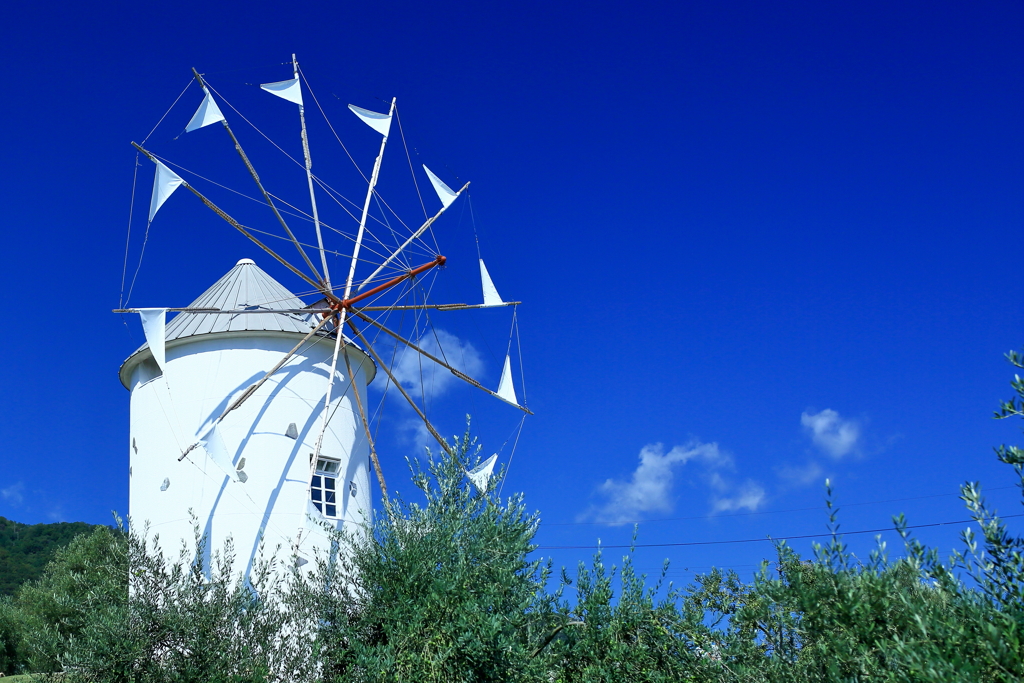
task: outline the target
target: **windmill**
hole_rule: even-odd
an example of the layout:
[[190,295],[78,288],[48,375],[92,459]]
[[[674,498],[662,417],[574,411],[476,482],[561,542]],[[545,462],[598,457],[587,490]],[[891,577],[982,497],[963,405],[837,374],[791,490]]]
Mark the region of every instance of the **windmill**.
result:
[[[166,548],[192,540],[195,525],[214,549],[230,536],[248,571],[261,543],[288,548],[300,566],[331,545],[325,526],[364,528],[370,520],[370,469],[385,496],[388,489],[371,426],[379,412],[372,411],[366,387],[377,377],[400,395],[440,447],[449,448],[428,417],[423,396],[418,400],[396,374],[395,359],[407,353],[519,411],[523,418],[531,412],[518,397],[512,370],[511,331],[498,386],[491,390],[446,356],[436,333],[430,338],[420,327],[431,316],[486,308],[511,309],[512,332],[516,332],[517,301],[501,300],[478,249],[481,303],[433,303],[421,281],[447,264],[433,236],[433,225],[468,190],[469,182],[456,191],[424,165],[423,171],[442,206],[416,227],[379,220],[380,230],[372,224],[371,205],[389,207],[376,189],[396,110],[393,98],[386,114],[350,105],[350,110],[380,141],[361,205],[352,202],[350,230],[340,229],[323,219],[317,194],[345,207],[342,195],[312,171],[303,89],[314,98],[293,54],[291,79],[261,85],[261,89],[297,107],[303,161],[292,158],[304,171],[310,210],[303,211],[269,191],[231,126],[206,78],[192,70],[203,99],[183,131],[187,134],[220,123],[269,211],[273,232],[237,220],[200,186],[209,179],[184,170],[143,143],[132,145],[156,167],[145,235],[162,207],[178,188],[187,189],[219,218],[285,269],[316,301],[309,304],[245,257],[189,306],[175,308],[129,308],[124,301],[115,313],[139,313],[147,342],[123,363],[119,378],[131,392],[130,464],[130,515],[135,523],[147,522]],[[466,474],[474,486],[485,491],[498,454],[492,455]],[[391,325],[391,317],[407,315],[415,319],[413,335]],[[347,268],[331,277],[328,255],[347,257]],[[316,244],[302,240],[295,218],[311,225]],[[347,244],[333,251],[324,238],[330,232]],[[289,244],[288,257],[270,243],[270,237]]]

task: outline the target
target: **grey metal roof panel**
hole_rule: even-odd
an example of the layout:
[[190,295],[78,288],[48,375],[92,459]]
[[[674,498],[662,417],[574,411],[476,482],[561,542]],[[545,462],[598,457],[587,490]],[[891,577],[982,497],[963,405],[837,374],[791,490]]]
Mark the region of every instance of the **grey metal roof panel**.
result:
[[[243,259],[190,304],[187,308],[209,308],[221,310],[260,310],[266,313],[248,313],[236,315],[180,312],[167,322],[164,336],[168,342],[201,335],[231,332],[264,331],[306,335],[322,320],[313,310],[326,308],[323,299],[309,306],[260,268],[251,259]],[[148,352],[148,344],[142,344],[122,365],[120,374],[122,382],[127,387],[126,369],[144,351]],[[317,332],[318,336],[334,338],[332,323]],[[376,364],[367,356],[367,360],[372,370],[366,381],[371,382],[376,373]],[[361,350],[359,346],[345,335],[345,344]],[[282,311],[311,308],[309,314]]]
[[166,337],[168,341],[198,335],[232,331],[279,331],[306,334],[313,327],[310,316],[292,313],[274,313],[268,312],[278,309],[295,309],[304,307],[305,303],[248,259],[242,259],[227,273],[190,304],[188,308],[213,308],[221,310],[246,309],[268,310],[267,314],[246,314],[233,316],[224,314],[180,313],[167,322]]

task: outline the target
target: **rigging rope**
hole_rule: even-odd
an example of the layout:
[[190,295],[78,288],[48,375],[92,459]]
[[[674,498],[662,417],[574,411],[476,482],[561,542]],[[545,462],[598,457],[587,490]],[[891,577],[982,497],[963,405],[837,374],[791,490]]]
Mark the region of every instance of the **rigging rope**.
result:
[[[129,253],[131,230],[133,219],[134,204],[136,193],[136,189],[138,170],[140,166],[139,159],[139,153],[136,151],[130,206],[124,259],[118,308],[124,308],[124,289],[126,276],[127,262]],[[122,321],[127,325],[122,314]]]
[[[241,192],[212,180],[165,158],[159,155],[153,154],[153,156],[169,166],[173,166],[183,172],[194,176],[212,184],[256,203],[263,204],[264,201]],[[272,197],[295,211],[283,211],[284,214],[312,222],[312,217],[301,209],[272,193],[268,193]],[[349,240],[354,242],[354,237],[320,220],[322,226]],[[353,215],[332,195],[333,189],[322,183],[314,175],[314,180],[320,184],[337,203],[354,219]],[[245,226],[248,230],[287,241],[292,241],[287,237]],[[386,256],[370,246],[365,246],[366,249],[379,258],[386,258]],[[319,249],[319,245],[313,245],[299,242],[303,245],[315,249]],[[339,256],[340,252],[325,249],[324,251]],[[379,241],[371,231],[367,231],[379,245]],[[368,259],[356,259],[368,263],[377,263]],[[425,256],[432,256],[424,251]]]
[[[245,122],[250,126],[294,164],[306,170],[304,164],[300,162],[286,151],[246,117],[225,98],[213,85],[206,81],[206,85]],[[339,198],[358,208],[357,204],[346,197],[315,175],[313,174],[314,181],[324,189],[333,200],[355,220],[355,216],[339,201]],[[304,76],[302,76],[313,98],[339,143],[355,166],[355,163],[347,149],[341,141],[316,98]],[[378,209],[380,204],[387,208],[403,227],[411,234],[412,230],[379,194],[375,189],[373,195],[378,203]],[[384,220],[371,216],[369,217],[389,229],[394,237],[394,229],[386,218],[385,212],[381,209]],[[366,230],[377,244],[387,249],[382,241],[367,228]],[[330,226],[324,225],[329,229],[344,236],[344,233],[337,229]],[[383,258],[384,257],[375,250],[371,250],[375,254]],[[296,210],[300,210],[286,202],[284,203]],[[246,196],[246,195],[231,189],[231,191]],[[360,169],[360,175],[366,180]]]
[[411,160],[406,140],[402,126],[397,105],[395,108],[395,116],[399,125],[399,129],[413,181],[422,210],[425,218],[429,218],[422,196]]
[[139,261],[135,270],[131,284],[123,307],[127,305],[131,298],[138,275],[140,270],[148,240],[149,230],[150,232],[151,221],[147,220],[146,228],[142,247],[140,252]]
[[170,112],[194,81],[194,79],[190,78],[188,83],[164,114],[158,121],[157,123],[149,133],[143,140],[141,144],[144,145]]
[[365,182],[370,183],[368,179],[350,153],[335,130],[305,76],[303,71],[300,66],[299,73],[309,92],[327,124],[341,147],[346,154],[357,171]]
[[[207,86],[244,121],[297,166],[301,167],[305,172],[305,166],[304,162],[300,162],[275,142],[259,128],[249,120],[215,89],[213,85],[206,81]],[[315,174],[313,174],[313,178],[325,189],[337,194],[340,197],[354,206],[358,207],[358,204],[350,200],[339,192],[330,187]]]
[[504,484],[507,479],[510,468],[513,460],[526,418],[526,414],[523,414],[521,418],[513,447],[510,455],[508,464],[506,465],[504,475],[499,486],[498,495],[499,499],[503,488]]
[[[131,229],[136,191],[138,169],[140,165],[138,151],[136,155],[129,215],[128,229],[121,285],[119,308],[126,307],[131,295],[141,265],[149,230],[149,223],[147,223],[146,234],[140,258],[129,291],[127,301],[124,297],[124,284],[126,276],[127,263],[130,246]],[[151,130],[143,139],[142,144],[144,145],[192,84],[193,79],[189,79],[189,81]]]
[[[355,161],[351,154],[345,146],[340,137],[337,133],[315,95],[300,67],[299,73],[324,119],[337,141],[352,163],[364,181],[369,184],[369,179],[363,172]],[[381,199],[376,189],[372,192],[381,201],[403,226],[409,229],[407,225],[403,222],[399,216],[382,197]],[[352,202],[354,206],[359,206]],[[379,219],[374,219],[380,222]]]
[[467,203],[469,208],[471,221],[478,254],[478,258],[482,260],[479,239],[477,231],[477,227],[475,221],[475,216],[472,205],[471,196],[467,190]]
[[517,345],[517,352],[518,356],[521,382],[522,392],[523,393],[522,402],[523,406],[527,406],[527,393],[525,383],[525,375],[523,359],[521,347],[521,338],[518,327],[518,322],[517,313],[518,305],[513,307],[513,321]]
[[[380,205],[380,200],[375,191],[374,194],[374,199],[384,219],[384,222],[395,242],[396,248],[400,248],[401,241],[386,216]],[[411,269],[405,253],[400,253],[399,258],[403,264],[409,269]]]

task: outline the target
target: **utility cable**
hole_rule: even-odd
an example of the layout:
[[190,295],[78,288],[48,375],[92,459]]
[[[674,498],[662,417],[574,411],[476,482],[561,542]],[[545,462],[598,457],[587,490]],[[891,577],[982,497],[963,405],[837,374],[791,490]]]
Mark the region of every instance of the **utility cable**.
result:
[[[640,544],[599,545],[559,546],[537,546],[539,550],[598,549],[622,549],[668,547],[700,546],[782,541],[807,539],[834,536],[839,537],[853,535],[896,531],[895,527],[839,532],[830,532],[776,537],[768,536],[761,538],[728,540]],[[957,524],[965,524],[976,523],[975,519],[908,525],[904,529],[916,529],[936,527]],[[1024,513],[999,516],[999,519],[1015,518],[1024,517]]]

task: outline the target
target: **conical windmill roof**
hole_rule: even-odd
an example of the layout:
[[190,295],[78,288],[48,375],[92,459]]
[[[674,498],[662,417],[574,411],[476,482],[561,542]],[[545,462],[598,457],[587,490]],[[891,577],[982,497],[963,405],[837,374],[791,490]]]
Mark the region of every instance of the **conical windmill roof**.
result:
[[[187,307],[226,310],[266,311],[259,313],[243,313],[235,315],[180,312],[167,322],[165,336],[169,346],[176,341],[203,335],[227,333],[260,332],[272,332],[306,335],[315,327],[320,318],[315,315],[290,312],[307,306],[304,302],[260,268],[250,259],[240,259],[237,264]],[[143,344],[121,366],[120,374],[122,383],[128,388],[129,369],[143,359],[140,354],[149,354],[148,344]],[[334,335],[325,328],[317,334],[325,337]],[[347,343],[358,348],[346,337]]]
[[303,308],[306,304],[249,259],[243,259],[187,307],[192,308],[211,308],[221,310],[264,310],[268,313],[248,313],[236,315],[189,313],[180,313],[167,322],[166,337],[167,341],[205,334],[238,331],[279,331],[305,334],[315,326],[310,316],[292,313],[275,313],[271,311]]

